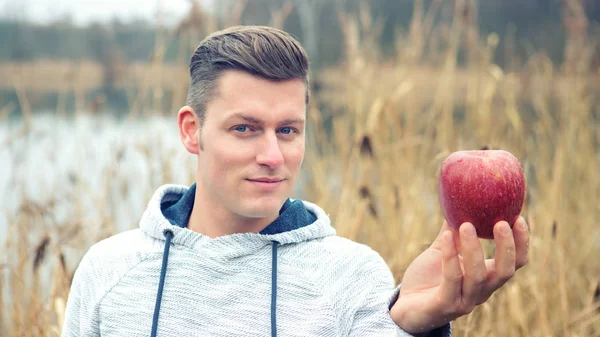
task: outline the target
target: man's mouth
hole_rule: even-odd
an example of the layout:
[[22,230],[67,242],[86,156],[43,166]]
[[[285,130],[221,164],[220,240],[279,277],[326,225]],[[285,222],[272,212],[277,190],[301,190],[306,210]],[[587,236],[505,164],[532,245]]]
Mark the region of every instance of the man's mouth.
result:
[[274,178],[264,177],[266,178],[262,178],[248,179],[249,181],[265,183],[277,183],[282,181],[285,179],[279,178]]
[[285,179],[279,178],[267,177],[262,178],[246,179],[254,186],[260,190],[265,191],[273,191],[280,187],[282,183]]

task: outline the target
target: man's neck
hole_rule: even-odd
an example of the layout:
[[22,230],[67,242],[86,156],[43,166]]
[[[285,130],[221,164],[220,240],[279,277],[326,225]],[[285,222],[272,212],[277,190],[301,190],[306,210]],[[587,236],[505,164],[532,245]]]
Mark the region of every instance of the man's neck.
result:
[[197,188],[193,208],[187,228],[191,230],[207,236],[213,238],[239,233],[259,233],[277,218],[277,215],[265,218],[246,218],[238,216],[232,213],[220,206],[207,201]]

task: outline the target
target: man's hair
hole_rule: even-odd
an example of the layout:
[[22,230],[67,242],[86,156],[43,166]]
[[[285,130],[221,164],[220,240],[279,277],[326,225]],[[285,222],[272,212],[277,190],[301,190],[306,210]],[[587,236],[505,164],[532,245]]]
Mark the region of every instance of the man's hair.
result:
[[218,94],[218,80],[221,73],[227,70],[236,70],[243,71],[261,78],[274,81],[281,81],[295,79],[301,79],[305,82],[306,91],[305,100],[308,105],[309,98],[309,67],[307,54],[299,42],[286,32],[272,27],[260,26],[234,26],[211,34],[202,41],[195,51],[190,62],[190,74],[191,80],[188,93],[187,104],[193,108],[200,121],[200,125],[204,124],[207,103]]

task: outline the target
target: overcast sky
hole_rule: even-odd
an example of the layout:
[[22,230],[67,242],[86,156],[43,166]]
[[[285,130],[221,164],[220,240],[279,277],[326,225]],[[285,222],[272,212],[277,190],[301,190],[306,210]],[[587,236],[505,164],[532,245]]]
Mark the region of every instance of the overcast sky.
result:
[[[175,21],[187,12],[190,6],[189,0],[0,0],[0,16],[10,16],[35,22],[42,23],[52,22],[59,18],[67,16],[71,17],[76,24],[85,24],[91,21],[106,21],[115,16],[127,21],[137,18],[155,21],[157,13],[160,9],[170,21]],[[214,0],[199,0],[209,6]]]

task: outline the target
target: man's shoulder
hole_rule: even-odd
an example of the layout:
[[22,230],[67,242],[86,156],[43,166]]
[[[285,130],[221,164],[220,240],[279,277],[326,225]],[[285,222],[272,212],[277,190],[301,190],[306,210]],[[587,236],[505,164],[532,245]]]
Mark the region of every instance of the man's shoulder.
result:
[[102,272],[113,271],[117,272],[121,269],[126,270],[142,261],[146,252],[155,250],[156,243],[145,235],[140,229],[132,229],[108,237],[101,240],[92,245],[83,256],[77,268],[89,272],[93,270],[96,272]]
[[357,275],[363,273],[367,274],[375,272],[379,273],[392,274],[386,262],[379,252],[365,244],[351,240],[347,238],[339,236],[329,236],[320,241],[320,248],[323,259],[322,261],[327,261],[327,264],[341,266],[345,269]]
[[136,228],[118,233],[100,240],[90,247],[86,255],[92,258],[97,257],[101,257],[106,258],[130,253],[134,251],[140,251],[151,247],[151,242],[142,232],[139,228]]
[[132,270],[143,263],[154,249],[148,249],[158,244],[153,242],[150,238],[146,236],[138,229],[132,229],[111,236],[101,240],[91,246],[83,256],[75,269],[71,286],[71,290],[91,303],[98,303]]

